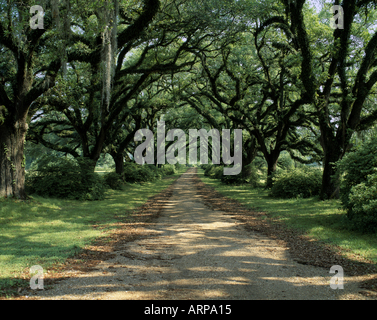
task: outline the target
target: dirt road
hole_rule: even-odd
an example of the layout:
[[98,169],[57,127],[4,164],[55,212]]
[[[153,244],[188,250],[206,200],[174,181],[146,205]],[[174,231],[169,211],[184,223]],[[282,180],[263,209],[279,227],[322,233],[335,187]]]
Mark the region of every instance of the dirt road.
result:
[[260,234],[247,231],[242,224],[223,212],[212,210],[205,206],[200,195],[196,190],[193,179],[195,172],[190,170],[175,183],[173,194],[156,223],[150,225],[146,235],[135,241],[126,243],[116,248],[114,258],[103,262],[96,266],[94,271],[79,274],[69,279],[60,282],[52,289],[38,292],[39,299],[124,299],[128,300],[139,299],[274,299],[366,299],[359,291],[354,279],[344,278],[344,290],[332,290],[329,283],[332,276],[327,269],[297,263],[289,257],[286,247]]

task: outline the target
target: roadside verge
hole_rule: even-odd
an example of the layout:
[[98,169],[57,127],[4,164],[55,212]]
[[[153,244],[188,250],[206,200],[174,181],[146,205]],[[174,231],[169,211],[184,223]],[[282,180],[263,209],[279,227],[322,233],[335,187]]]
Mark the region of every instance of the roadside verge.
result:
[[236,200],[225,196],[212,187],[206,184],[197,176],[197,188],[203,199],[206,205],[212,209],[226,212],[234,218],[242,222],[247,230],[259,232],[277,241],[288,248],[288,252],[295,261],[301,264],[322,267],[330,270],[331,267],[337,265],[341,266],[349,276],[358,276],[361,280],[360,285],[361,293],[371,298],[377,298],[377,267],[373,262],[362,258],[358,256],[354,256],[352,260],[344,256],[344,250],[337,246],[323,243],[301,232],[287,227],[280,221],[270,216],[265,212],[259,212],[251,210]]

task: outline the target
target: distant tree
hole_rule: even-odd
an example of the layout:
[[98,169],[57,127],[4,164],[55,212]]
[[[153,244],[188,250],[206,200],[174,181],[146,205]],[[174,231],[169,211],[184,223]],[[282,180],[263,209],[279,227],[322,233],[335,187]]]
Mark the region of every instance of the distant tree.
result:
[[[289,40],[275,34],[261,25],[254,23],[254,33],[243,32],[236,42],[219,48],[216,56],[204,51],[200,53],[203,69],[201,78],[196,80],[191,87],[187,87],[186,98],[193,107],[210,121],[215,120],[211,116],[214,110],[222,114],[227,125],[231,124],[233,128],[241,128],[248,132],[249,137],[245,142],[245,166],[249,165],[255,157],[258,150],[262,152],[267,163],[267,187],[272,186],[272,174],[276,170],[280,153],[285,149],[297,160],[303,162],[315,162],[321,152],[320,148],[314,137],[308,129],[306,135],[302,135],[300,131],[312,127],[315,114],[308,98],[297,93],[300,83],[298,79],[301,77],[298,67],[300,62],[294,49],[289,50]],[[306,159],[302,156],[311,156]]]

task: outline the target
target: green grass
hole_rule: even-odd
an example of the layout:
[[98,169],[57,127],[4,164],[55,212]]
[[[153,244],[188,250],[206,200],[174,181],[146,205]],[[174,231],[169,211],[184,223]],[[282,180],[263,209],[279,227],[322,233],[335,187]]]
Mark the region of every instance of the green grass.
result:
[[270,216],[282,222],[289,227],[305,232],[311,237],[318,239],[327,243],[336,245],[377,263],[377,238],[375,234],[363,234],[351,231],[347,227],[347,223],[344,211],[340,210],[340,202],[336,200],[328,201],[320,201],[316,198],[300,199],[280,199],[269,197],[267,191],[261,188],[251,188],[248,186],[228,186],[223,184],[218,180],[211,179],[204,176],[204,171],[200,169],[198,173],[203,182],[213,187],[222,194],[236,200],[250,208],[266,213]]
[[[44,198],[37,196],[33,196],[31,201],[24,202],[12,200],[0,200],[0,297],[11,287],[15,285],[27,287],[31,278],[25,280],[19,279],[21,274],[35,264],[42,266],[45,272],[55,263],[62,263],[69,257],[74,255],[86,246],[109,231],[119,219],[123,219],[129,217],[134,209],[142,205],[152,196],[166,189],[174,180],[170,179],[161,179],[152,183],[134,184],[126,184],[122,191],[107,190],[106,199],[102,201],[85,202]],[[173,175],[177,178],[183,171]],[[97,224],[97,228],[92,227]]]

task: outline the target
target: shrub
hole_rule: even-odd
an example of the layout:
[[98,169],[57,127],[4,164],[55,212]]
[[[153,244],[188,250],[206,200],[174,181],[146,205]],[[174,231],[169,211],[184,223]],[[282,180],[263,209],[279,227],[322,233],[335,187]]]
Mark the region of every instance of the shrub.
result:
[[267,169],[267,164],[266,160],[262,157],[261,156],[257,156],[252,163],[253,166],[259,170],[263,171]]
[[134,163],[126,163],[123,174],[124,176],[124,180],[127,182],[132,183],[139,182],[143,180],[143,178],[140,174],[140,166]]
[[322,171],[318,169],[310,168],[299,168],[288,171],[286,170],[281,170],[275,173],[273,177],[273,185],[271,189],[270,195],[274,197],[285,198],[294,198],[298,197],[307,198],[313,196],[319,195],[321,187],[322,179]]
[[247,171],[243,172],[237,175],[224,175],[224,166],[216,165],[202,165],[202,169],[204,169],[204,175],[209,177],[213,179],[220,179],[224,184],[233,185],[239,185],[249,183],[253,186],[257,185],[259,180],[259,176],[257,173],[257,169],[252,163],[242,169]]
[[120,175],[114,172],[112,172],[104,175],[104,180],[105,182],[109,187],[110,188],[114,190],[122,190],[123,182],[123,181]]
[[84,192],[75,199],[82,200],[87,200],[91,201],[104,200],[105,198],[105,193],[107,189],[106,185],[102,177],[101,177],[97,174],[93,172],[87,172],[89,173],[83,175],[82,179],[83,179],[82,185],[84,186]]
[[278,164],[277,164],[281,169],[290,170],[294,168],[294,162],[290,155],[285,151],[283,151],[279,157],[278,162]]
[[377,162],[377,138],[374,138],[354,151],[349,153],[341,160],[337,164],[337,175],[341,178],[340,187],[340,198],[342,203],[342,207],[347,211],[347,216],[352,224],[352,229],[358,230],[364,232],[377,231],[377,214],[376,205],[377,195],[375,190],[377,180],[376,176]]
[[253,187],[256,187],[259,181],[259,176],[257,172],[258,171],[256,167],[252,164],[249,164],[243,168],[243,172],[237,175],[223,175],[221,179],[222,182],[229,185],[234,185],[249,184]]
[[353,225],[353,229],[361,231],[366,233],[369,232],[377,232],[377,171],[367,177],[367,181],[352,187],[349,194],[349,205],[351,206],[348,211],[348,216],[352,222]]
[[368,176],[374,173],[374,170],[377,166],[377,139],[373,139],[368,143],[360,147],[356,150],[347,154],[342,160],[338,161],[337,166],[337,173],[341,178],[340,190],[341,194],[341,199],[343,204],[346,209],[350,209],[352,205],[349,201],[349,195],[352,188],[353,187],[363,182],[366,182]]
[[176,163],[175,166],[176,171],[178,172],[183,170],[186,166],[182,164],[178,163]]
[[163,168],[164,175],[174,175],[176,173],[176,169],[175,165],[173,165],[167,164],[169,165],[164,165]]
[[38,160],[35,165],[35,169],[27,174],[26,183],[28,193],[35,193],[42,196],[70,199],[83,200],[103,200],[106,189],[103,179],[91,170],[92,166],[84,159],[78,159],[60,158],[55,156],[45,155]]
[[153,181],[158,180],[162,178],[164,174],[163,170],[154,165],[144,165],[141,170],[147,174],[148,173],[150,178],[146,181]]
[[223,175],[223,166],[217,165],[205,165],[201,167],[205,169],[204,175],[209,177],[213,179],[221,179]]
[[214,165],[201,165],[201,167],[204,171],[204,175],[207,176],[209,176],[210,171],[213,169]]
[[154,181],[158,179],[162,179],[163,173],[162,169],[155,167],[157,166],[151,165],[139,165],[135,163],[127,163],[125,166],[124,173],[124,177],[125,181],[131,183],[150,182]]

